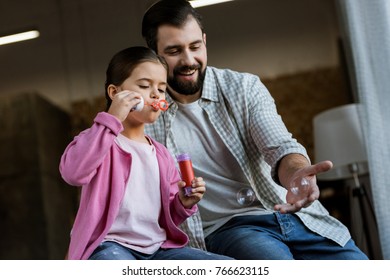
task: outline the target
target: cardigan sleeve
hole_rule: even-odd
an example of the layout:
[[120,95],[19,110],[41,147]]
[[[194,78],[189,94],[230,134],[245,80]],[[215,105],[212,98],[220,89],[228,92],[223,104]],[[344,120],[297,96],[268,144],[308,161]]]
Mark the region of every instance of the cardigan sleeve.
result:
[[66,148],[61,158],[59,169],[62,177],[69,185],[80,186],[88,184],[91,179],[94,175],[112,146],[116,137],[123,129],[122,123],[115,117],[105,112],[99,112],[95,118],[93,125],[89,128],[83,131],[77,136],[73,140]]

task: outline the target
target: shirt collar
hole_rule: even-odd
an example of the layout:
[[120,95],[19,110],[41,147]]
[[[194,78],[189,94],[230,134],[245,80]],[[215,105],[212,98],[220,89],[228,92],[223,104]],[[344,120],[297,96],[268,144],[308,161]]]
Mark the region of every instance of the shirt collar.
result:
[[206,73],[202,91],[202,95],[201,98],[204,99],[215,102],[219,102],[218,93],[218,87],[217,82],[213,68],[208,66],[206,69]]

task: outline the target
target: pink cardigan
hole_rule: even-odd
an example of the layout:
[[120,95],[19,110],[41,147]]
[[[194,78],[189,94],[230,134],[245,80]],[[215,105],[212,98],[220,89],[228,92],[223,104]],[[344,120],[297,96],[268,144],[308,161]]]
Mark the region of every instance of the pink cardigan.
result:
[[[69,184],[75,186],[82,186],[80,203],[71,234],[71,239],[68,254],[68,259],[88,259],[106,235],[118,213],[120,204],[125,192],[125,186],[130,174],[132,157],[113,142],[115,138],[123,129],[122,123],[113,116],[102,111],[95,117],[93,125],[79,134],[68,146],[61,158],[60,171],[63,179]],[[180,179],[174,160],[165,147],[161,144],[152,139],[156,149],[157,159],[159,164],[162,211],[159,221],[160,226],[166,230],[167,240],[162,244],[161,248],[177,248],[185,246],[188,242],[188,236],[177,226],[198,210],[196,205],[191,209],[185,209],[179,200],[177,183]]]

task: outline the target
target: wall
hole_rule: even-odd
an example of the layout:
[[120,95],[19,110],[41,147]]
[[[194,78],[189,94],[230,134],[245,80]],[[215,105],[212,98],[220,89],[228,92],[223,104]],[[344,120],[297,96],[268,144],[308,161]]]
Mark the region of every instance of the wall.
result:
[[0,141],[0,226],[1,230],[0,247],[0,259],[14,259],[19,260],[28,259],[63,259],[67,250],[71,228],[77,206],[77,189],[66,185],[61,178],[58,170],[60,156],[70,140],[70,119],[66,112],[61,110],[36,93],[24,93],[16,95],[1,95],[0,100],[0,126],[1,130]]

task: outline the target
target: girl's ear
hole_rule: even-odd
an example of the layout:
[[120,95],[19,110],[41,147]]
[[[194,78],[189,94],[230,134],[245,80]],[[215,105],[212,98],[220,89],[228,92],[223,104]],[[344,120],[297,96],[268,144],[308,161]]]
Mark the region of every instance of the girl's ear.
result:
[[109,96],[111,99],[112,101],[114,97],[118,92],[118,90],[116,86],[112,84],[110,84],[107,89],[107,92]]

